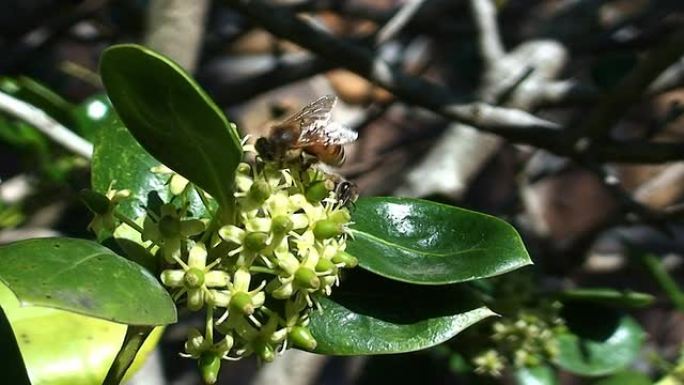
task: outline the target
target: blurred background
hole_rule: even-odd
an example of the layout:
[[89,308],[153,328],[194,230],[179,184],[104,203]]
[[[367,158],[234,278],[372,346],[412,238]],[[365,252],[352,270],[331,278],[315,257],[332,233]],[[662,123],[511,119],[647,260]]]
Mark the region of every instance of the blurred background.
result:
[[[89,186],[89,143],[97,135],[97,122],[110,111],[98,74],[99,53],[110,44],[138,42],[169,56],[190,71],[244,135],[265,136],[270,124],[326,93],[339,96],[334,118],[359,132],[359,140],[346,148],[347,160],[340,173],[357,184],[362,195],[395,195],[421,197],[488,213],[509,220],[521,233],[536,266],[491,283],[490,292],[498,302],[502,320],[486,321],[448,343],[423,352],[381,357],[324,357],[292,350],[265,367],[250,359],[224,364],[219,384],[289,385],[404,384],[549,384],[521,380],[519,369],[535,361],[517,358],[520,350],[553,362],[553,354],[492,339],[493,323],[521,319],[521,308],[535,312],[553,302],[543,294],[561,288],[602,287],[651,293],[656,299],[648,306],[628,310],[645,333],[636,357],[622,367],[635,370],[655,383],[673,373],[684,341],[684,295],[675,287],[682,282],[684,242],[684,162],[684,2],[680,0],[365,0],[240,1],[236,0],[1,0],[0,13],[0,244],[31,237],[60,235],[93,238],[85,229],[91,216],[77,198],[78,191]],[[130,383],[135,384],[199,384],[194,361],[178,357],[189,326],[202,321],[187,316],[168,328],[144,369]],[[596,383],[597,379],[553,369],[561,384]],[[27,105],[43,111],[60,127],[56,130],[30,119],[36,112],[21,110]],[[590,322],[597,328],[609,320],[589,311]],[[552,318],[542,328],[557,327]]]

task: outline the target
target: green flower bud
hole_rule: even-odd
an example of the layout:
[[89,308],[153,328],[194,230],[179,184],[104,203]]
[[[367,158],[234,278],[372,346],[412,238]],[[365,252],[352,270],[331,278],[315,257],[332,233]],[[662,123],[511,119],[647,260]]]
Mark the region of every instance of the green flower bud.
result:
[[337,267],[332,261],[325,259],[320,258],[315,268],[316,272],[321,273],[328,272],[332,272],[334,275],[337,271]]
[[342,263],[348,268],[352,268],[358,265],[358,259],[355,257],[349,254],[344,251],[340,251],[332,258],[332,262],[336,264]]
[[275,358],[275,352],[272,346],[265,342],[261,342],[256,344],[255,351],[262,360],[266,362],[272,362]]
[[268,236],[266,233],[258,232],[253,232],[246,235],[244,239],[244,246],[247,250],[255,252],[261,251],[263,249],[267,246],[267,240]]
[[230,309],[236,311],[245,315],[250,315],[254,313],[254,307],[251,296],[245,292],[237,292],[232,295],[230,302]]
[[312,203],[317,203],[319,202],[328,196],[330,191],[334,189],[334,183],[329,180],[323,180],[312,183],[307,189],[305,196],[308,201]]
[[198,361],[198,365],[203,379],[206,384],[214,384],[217,380],[218,374],[220,370],[221,362],[221,357],[217,354],[213,352],[204,352],[200,357]]
[[102,215],[107,213],[110,209],[110,200],[104,195],[88,189],[85,189],[80,192],[79,196],[89,210],[96,214]]
[[308,268],[304,267],[300,267],[295,273],[294,282],[301,288],[317,290],[320,286],[320,280],[314,271]]
[[159,230],[163,237],[170,238],[180,235],[181,227],[180,222],[177,217],[167,216],[163,216],[160,220],[158,224]]
[[266,181],[260,180],[256,180],[251,186],[247,195],[248,199],[255,204],[260,205],[267,200],[271,193],[271,189],[269,185]]
[[345,210],[337,210],[331,213],[328,217],[328,219],[340,225],[342,225],[346,224],[351,220],[351,216],[348,210],[344,209]]
[[316,239],[321,240],[335,237],[343,233],[343,227],[338,223],[334,221],[328,219],[326,220],[321,220],[316,223],[313,230],[314,235]]
[[281,235],[287,234],[293,227],[293,223],[291,219],[287,216],[281,215],[282,216],[277,216],[272,219],[271,226],[271,230],[274,234]]
[[288,337],[295,347],[301,348],[305,350],[312,351],[317,347],[317,342],[313,336],[308,328],[303,326],[294,326],[289,333]]
[[236,169],[236,172],[240,174],[244,174],[245,175],[249,173],[251,168],[249,164],[247,163],[242,162],[240,163],[239,163]]
[[197,268],[190,268],[185,274],[184,279],[186,287],[194,289],[201,287],[204,283],[204,273],[201,269]]

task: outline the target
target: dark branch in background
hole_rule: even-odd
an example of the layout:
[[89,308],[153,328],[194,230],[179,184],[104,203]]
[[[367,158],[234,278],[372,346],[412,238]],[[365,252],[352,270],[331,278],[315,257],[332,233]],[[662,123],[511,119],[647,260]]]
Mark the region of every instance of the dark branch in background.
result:
[[37,28],[27,33],[19,39],[16,42],[11,48],[0,57],[0,73],[14,72],[19,68],[32,59],[34,53],[69,30],[75,24],[94,15],[110,1],[108,0],[86,0],[74,7],[70,12],[58,14]]
[[586,137],[596,140],[601,140],[609,136],[610,131],[623,115],[626,109],[640,99],[651,83],[671,65],[681,58],[684,53],[684,26],[675,31],[662,43],[656,47],[623,79],[608,94],[601,98],[598,106],[590,116],[586,124],[580,128],[576,139]]
[[[227,0],[226,3],[248,16],[268,31],[279,37],[290,40],[330,61],[338,64],[387,89],[406,103],[422,107],[442,115],[451,120],[467,124],[481,130],[497,134],[512,142],[528,144],[545,149],[560,155],[571,157],[583,157],[571,145],[568,136],[553,123],[543,120],[523,111],[492,106],[483,103],[457,104],[455,96],[446,88],[437,84],[399,72],[374,56],[370,50],[337,38],[324,31],[309,24],[286,9],[270,5],[262,0],[241,1],[237,0]],[[606,141],[591,154],[598,160],[640,163],[656,163],[684,159],[683,143],[626,143]],[[658,74],[652,75],[661,65],[648,70],[649,78],[654,78]],[[645,80],[639,75],[639,84]]]
[[275,35],[292,41],[301,46],[366,78],[388,90],[408,103],[425,108],[462,123],[476,126],[481,129],[497,133],[504,132],[508,129],[517,130],[529,127],[535,136],[540,133],[553,132],[557,126],[553,123],[537,118],[523,111],[496,107],[478,103],[465,105],[456,103],[457,99],[447,88],[425,80],[407,75],[392,68],[387,63],[376,57],[366,48],[338,39],[326,32],[303,21],[288,11],[259,0],[251,1],[229,0],[227,3],[252,18],[267,30]]
[[427,0],[408,0],[401,8],[390,20],[385,23],[378,33],[376,41],[376,45],[380,45],[395,38],[399,33],[412,19],[417,13],[421,7]]
[[212,95],[221,105],[229,106],[241,103],[264,92],[304,79],[308,78],[336,67],[335,63],[316,57],[304,57],[292,62],[281,63],[277,65],[271,70],[245,78],[225,80],[220,80],[220,75],[208,74],[199,79],[206,84],[209,89],[213,90]]

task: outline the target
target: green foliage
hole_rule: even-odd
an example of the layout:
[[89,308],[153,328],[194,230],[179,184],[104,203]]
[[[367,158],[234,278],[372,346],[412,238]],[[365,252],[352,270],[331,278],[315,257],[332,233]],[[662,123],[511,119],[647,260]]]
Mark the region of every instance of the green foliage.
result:
[[593,385],[649,385],[654,384],[648,377],[641,373],[636,371],[630,370],[619,372],[614,374],[609,377],[599,380],[593,383]]
[[638,323],[630,316],[598,307],[585,305],[566,308],[565,317],[568,323],[568,332],[558,336],[559,353],[554,362],[560,367],[567,371],[586,376],[598,376],[614,373],[627,367],[638,355],[645,336],[644,332]]
[[[91,170],[93,190],[105,194],[110,188],[131,190],[131,198],[122,202],[118,206],[121,214],[134,218],[138,218],[146,213],[146,208],[157,209],[161,201],[169,201],[172,197],[166,185],[169,181],[171,175],[151,172],[152,168],[161,164],[139,145],[126,128],[115,118],[108,124],[106,129],[99,130],[96,136]],[[190,201],[189,210],[198,217],[207,217],[206,209],[196,192],[192,191],[188,193]]]
[[46,238],[22,241],[0,247],[0,278],[17,296],[23,304],[53,307],[116,322],[139,325],[158,325],[176,322],[176,312],[171,298],[157,280],[141,267],[115,254],[108,249],[96,243],[84,240],[64,238]]
[[544,365],[539,365],[532,367],[523,367],[516,370],[514,374],[515,381],[517,385],[558,385],[558,379],[554,370],[550,366]]
[[340,286],[332,296],[321,301],[323,311],[312,313],[311,331],[319,344],[316,352],[323,354],[348,355],[400,353],[424,349],[448,340],[472,324],[495,314],[476,300],[471,291],[461,285],[437,286],[416,286],[389,280],[376,276],[357,272]]
[[348,252],[358,258],[360,266],[374,273],[388,278],[416,284],[444,284],[468,281],[498,275],[528,265],[531,261],[519,236],[513,227],[498,218],[442,204],[421,200],[391,197],[361,198],[356,204],[352,219],[355,223],[352,229],[353,241],[349,243]]
[[654,302],[655,297],[649,294],[631,291],[620,291],[609,288],[577,288],[563,291],[559,295],[560,300],[570,302],[585,302],[594,303],[610,307],[625,308],[642,308],[650,305]]
[[0,307],[0,357],[3,357],[0,361],[0,373],[2,373],[3,381],[10,384],[17,385],[31,385],[17,342],[15,335],[2,307]]
[[[387,354],[419,350],[442,343],[477,322],[495,315],[464,282],[496,276],[532,263],[515,228],[497,218],[433,202],[402,198],[362,198],[351,212],[327,186],[336,179],[312,167],[304,158],[274,160],[243,158],[243,146],[236,129],[196,83],[174,62],[139,45],[118,45],[105,50],[101,62],[102,79],[109,99],[101,94],[77,106],[63,105],[73,126],[96,145],[92,165],[92,191],[83,195],[96,218],[90,224],[101,240],[112,234],[134,263],[91,241],[62,238],[31,240],[0,247],[0,277],[24,304],[47,306],[131,325],[158,325],[176,321],[176,309],[166,289],[190,311],[206,310],[206,331],[191,330],[184,353],[198,360],[208,382],[215,382],[221,358],[238,358],[253,354],[269,362],[281,348],[292,345],[324,354]],[[107,383],[118,381],[137,346],[126,340],[107,377]],[[357,265],[367,269],[342,276],[338,271]],[[159,273],[166,290],[147,270]],[[314,184],[320,187],[316,195],[311,192]]]
[[234,125],[229,124],[222,112],[196,83],[174,62],[146,48],[135,45],[121,45],[108,48],[101,57],[101,76],[109,97],[126,127],[150,154],[169,167],[210,193],[224,209],[229,210],[233,205],[233,184],[235,169],[243,156],[239,136]]
[[[18,344],[34,385],[100,385],[109,367],[121,344],[127,326],[58,309],[34,306],[22,306],[11,291],[0,283],[0,303],[18,338]],[[129,373],[133,372],[140,366],[144,359],[154,347],[162,332],[160,327],[152,338],[148,340],[138,356],[139,358]],[[6,382],[11,385],[16,382]]]

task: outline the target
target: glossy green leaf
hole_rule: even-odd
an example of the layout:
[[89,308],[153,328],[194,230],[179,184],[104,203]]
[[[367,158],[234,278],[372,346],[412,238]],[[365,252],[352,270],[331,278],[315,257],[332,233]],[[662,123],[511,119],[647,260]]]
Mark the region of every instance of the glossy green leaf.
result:
[[353,239],[348,244],[347,251],[358,258],[360,266],[374,273],[391,279],[418,284],[443,284],[461,282],[495,276],[532,263],[516,230],[506,222],[495,217],[425,200],[391,197],[360,198],[352,215],[352,229]]
[[545,365],[540,365],[538,366],[517,368],[514,373],[515,381],[517,385],[558,385],[558,380],[557,375],[552,367]]
[[[106,373],[121,345],[127,326],[58,309],[30,306],[22,307],[12,292],[5,286],[0,283],[0,302],[18,338],[18,344],[33,385],[101,385]],[[143,346],[127,374],[131,375],[140,368],[145,359],[157,344],[163,328],[159,327]]]
[[654,302],[655,297],[649,294],[631,291],[620,291],[609,288],[578,288],[576,289],[570,289],[559,293],[559,299],[563,301],[567,301],[590,302],[612,307],[631,308],[636,308],[648,306]]
[[242,157],[240,140],[234,125],[229,124],[222,112],[180,66],[168,59],[146,48],[135,45],[117,45],[109,48],[103,53],[100,66],[102,79],[110,99],[125,125],[146,150],[163,163],[210,193],[222,207],[230,208],[234,205],[233,188],[235,170]]
[[[155,208],[161,201],[170,202],[171,195],[166,185],[170,176],[151,172],[151,168],[161,165],[140,146],[129,132],[118,120],[114,119],[107,128],[99,131],[95,139],[91,173],[93,190],[104,194],[110,186],[115,189],[129,189],[132,197],[120,203],[116,208],[120,213],[134,219],[145,214],[145,207]],[[208,216],[206,209],[196,192],[191,192],[189,210],[195,216],[199,217]]]
[[650,378],[642,373],[635,371],[631,370],[627,370],[615,374],[609,377],[600,380],[593,383],[593,385],[652,385],[653,383]]
[[574,373],[587,376],[597,376],[610,374],[623,369],[633,362],[637,357],[645,336],[644,332],[640,326],[632,317],[619,313],[598,305],[566,305],[563,312],[568,325],[569,331],[558,336],[559,356],[554,360],[561,368]]
[[427,348],[448,340],[469,326],[485,318],[496,314],[477,302],[466,288],[456,285],[435,287],[411,285],[386,279],[359,271],[351,274],[334,292],[332,297],[320,299],[322,311],[312,312],[310,328],[318,344],[316,352],[322,354],[345,355],[387,354],[414,351]]
[[165,288],[142,267],[115,254],[110,250],[94,242],[79,239],[61,238],[44,238],[22,241],[0,247],[0,279],[15,293],[22,303],[26,304],[58,308],[94,317],[122,323],[140,325],[158,325],[176,322],[176,308]]
[[15,385],[31,385],[18,344],[11,326],[2,307],[0,307],[0,372],[4,383]]

